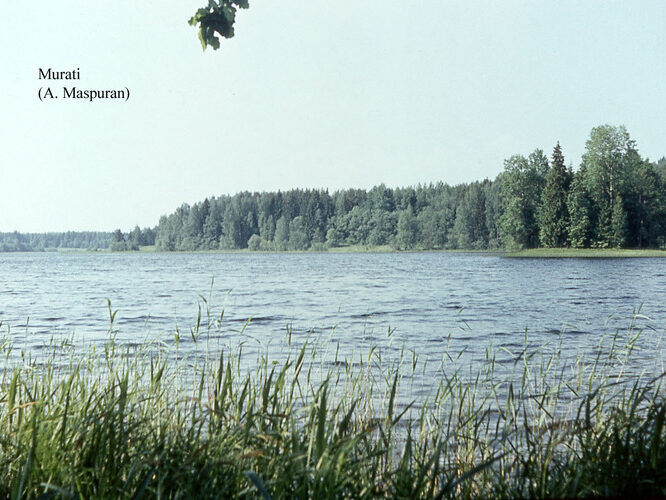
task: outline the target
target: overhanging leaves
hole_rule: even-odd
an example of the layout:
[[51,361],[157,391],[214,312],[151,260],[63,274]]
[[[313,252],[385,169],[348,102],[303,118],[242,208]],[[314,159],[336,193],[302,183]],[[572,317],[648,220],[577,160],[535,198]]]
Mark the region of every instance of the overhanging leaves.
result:
[[209,0],[207,7],[198,9],[189,21],[190,26],[199,26],[199,38],[204,50],[209,46],[216,50],[220,45],[220,40],[219,35],[225,38],[230,38],[234,36],[234,25],[237,8],[245,9],[249,8],[249,0]]

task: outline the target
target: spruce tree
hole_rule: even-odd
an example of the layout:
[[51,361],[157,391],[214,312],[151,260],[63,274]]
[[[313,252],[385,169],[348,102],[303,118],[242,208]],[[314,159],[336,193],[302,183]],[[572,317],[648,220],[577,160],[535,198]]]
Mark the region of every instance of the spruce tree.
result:
[[542,246],[549,247],[562,247],[567,244],[569,220],[569,213],[567,205],[567,199],[571,180],[569,172],[565,165],[559,141],[553,150],[551,166],[546,176],[546,182],[542,197],[542,207],[540,219],[540,241]]

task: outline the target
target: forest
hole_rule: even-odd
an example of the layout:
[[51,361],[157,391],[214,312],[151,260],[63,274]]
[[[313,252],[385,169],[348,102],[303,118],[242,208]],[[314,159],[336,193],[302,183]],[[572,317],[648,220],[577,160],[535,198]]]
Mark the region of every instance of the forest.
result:
[[[369,190],[349,189],[329,193],[327,189],[295,189],[283,192],[242,192],[234,195],[208,198],[193,205],[183,204],[172,213],[161,217],[155,231],[155,248],[164,251],[182,251],[224,249],[243,249],[273,251],[296,250],[324,250],[332,247],[389,245],[397,250],[462,249],[520,249],[542,247],[607,248],[663,248],[666,242],[666,157],[655,163],[641,157],[626,128],[603,125],[591,130],[580,167],[575,172],[571,166],[567,167],[561,146],[556,144],[549,159],[539,148],[527,156],[515,155],[505,160],[504,169],[495,179],[450,186],[442,182],[395,189],[381,184]],[[138,235],[135,227],[134,236],[116,231],[112,245],[117,249],[135,246]]]
[[381,184],[369,189],[346,189],[331,193],[326,189],[294,189],[282,192],[246,192],[207,198],[193,205],[183,204],[172,213],[161,217],[156,227],[113,232],[21,233],[0,233],[0,251],[26,251],[55,250],[63,248],[133,250],[152,245],[159,251],[182,251],[243,249],[269,251],[324,250],[337,247],[367,248],[389,246],[396,250],[434,250],[438,249],[515,250],[543,247],[554,248],[664,248],[666,244],[666,156],[655,162],[640,156],[637,146],[624,126],[601,125],[591,130],[579,169],[566,166],[563,150],[558,142],[549,157],[538,148],[527,156],[515,155],[505,160],[503,170],[496,178],[453,186],[442,182],[394,189]]
[[20,233],[16,231],[0,233],[0,252],[52,251],[56,251],[60,249],[74,249],[95,250],[108,249],[111,241],[111,232],[77,231],[38,233]]

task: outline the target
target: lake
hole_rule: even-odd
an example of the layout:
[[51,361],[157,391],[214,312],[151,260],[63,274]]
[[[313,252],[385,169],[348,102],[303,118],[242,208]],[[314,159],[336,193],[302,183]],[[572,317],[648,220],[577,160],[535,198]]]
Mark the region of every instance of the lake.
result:
[[[0,253],[0,318],[3,333],[9,328],[15,347],[34,353],[51,340],[71,338],[76,342],[89,345],[109,339],[108,299],[117,313],[114,324],[119,342],[134,346],[152,338],[172,343],[178,330],[180,350],[193,353],[243,343],[245,351],[281,360],[291,351],[287,346],[288,326],[293,343],[303,342],[309,335],[319,340],[328,363],[344,357],[362,356],[376,345],[387,359],[396,360],[402,355],[430,362],[423,384],[447,363],[472,367],[484,361],[491,345],[497,354],[498,364],[515,365],[526,343],[531,347],[546,345],[561,351],[564,357],[593,356],[604,352],[611,336],[617,333],[620,344],[629,337],[628,329],[636,312],[635,326],[644,331],[630,369],[660,372],[665,356],[664,336],[666,321],[666,260],[656,258],[612,259],[513,259],[489,254],[467,253],[304,253],[300,254],[206,253],[98,253]],[[199,341],[191,335],[201,306],[202,316]],[[205,334],[205,326],[223,313],[222,321]]]

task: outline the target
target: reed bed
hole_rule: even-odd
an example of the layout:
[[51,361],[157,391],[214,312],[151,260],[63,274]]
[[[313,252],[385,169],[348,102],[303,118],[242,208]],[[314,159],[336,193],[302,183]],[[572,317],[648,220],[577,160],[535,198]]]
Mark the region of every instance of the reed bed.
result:
[[489,347],[485,362],[474,368],[460,369],[451,353],[441,364],[429,390],[415,389],[411,380],[423,368],[416,354],[382,358],[382,345],[346,359],[331,358],[321,340],[310,338],[296,344],[287,331],[284,355],[278,362],[261,353],[248,363],[241,348],[212,348],[205,340],[211,327],[201,328],[201,313],[190,333],[189,348],[183,348],[186,336],[174,343],[154,342],[129,346],[116,340],[115,313],[110,311],[109,341],[83,350],[67,342],[52,342],[37,355],[18,351],[8,330],[0,341],[4,367],[0,380],[0,498],[440,498],[522,498],[653,497],[666,495],[666,404],[663,393],[664,367],[640,375],[627,369],[642,335],[632,327],[605,340],[592,358],[562,359],[557,350],[533,348],[525,338],[525,349],[514,359],[511,374],[496,370],[497,351]]

